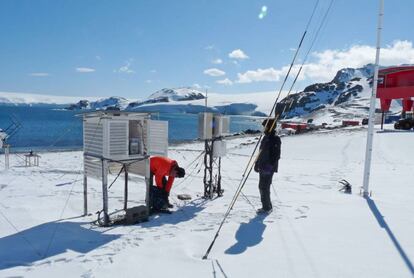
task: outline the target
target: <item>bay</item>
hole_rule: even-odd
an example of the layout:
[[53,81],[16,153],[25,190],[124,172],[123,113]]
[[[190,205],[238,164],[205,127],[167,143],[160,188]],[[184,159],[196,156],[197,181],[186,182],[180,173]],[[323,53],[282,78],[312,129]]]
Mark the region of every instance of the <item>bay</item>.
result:
[[[12,124],[12,118],[22,125],[18,131],[9,141],[12,147],[12,151],[41,150],[76,150],[82,148],[82,118],[76,115],[81,111],[71,111],[65,110],[58,106],[0,106],[0,128],[5,129]],[[172,143],[195,140],[198,136],[198,114],[169,114],[157,113],[152,115],[153,119],[165,120],[169,122],[169,142]],[[238,133],[248,129],[261,130],[261,120],[255,117],[245,116],[230,116],[230,133]]]

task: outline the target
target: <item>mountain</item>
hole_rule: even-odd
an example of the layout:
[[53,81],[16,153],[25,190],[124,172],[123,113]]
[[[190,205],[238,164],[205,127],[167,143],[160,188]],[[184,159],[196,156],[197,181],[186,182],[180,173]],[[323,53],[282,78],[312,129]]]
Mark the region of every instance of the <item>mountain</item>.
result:
[[285,98],[278,104],[277,109],[278,113],[282,113],[283,118],[303,117],[321,110],[332,109],[335,107],[343,107],[352,106],[360,109],[365,112],[367,108],[372,85],[372,78],[374,71],[374,65],[369,64],[361,68],[346,68],[338,71],[332,81],[325,83],[316,83],[306,87],[302,92],[292,94]]
[[212,93],[208,94],[207,107],[206,106],[206,100],[204,92],[188,87],[170,89],[166,88],[156,92],[143,101],[133,102],[126,108],[135,111],[155,112],[174,113],[199,113],[204,111],[224,114],[229,115],[239,115],[264,116],[271,110],[271,106],[274,98],[274,92],[268,92],[244,94],[222,94]]
[[130,102],[130,101],[125,98],[121,97],[111,97],[107,98],[102,98],[95,101],[85,100],[81,100],[74,104],[71,104],[65,109],[70,110],[80,110],[84,109],[99,110],[114,109],[118,109],[123,110],[127,108]]
[[[20,93],[4,92],[0,92],[0,104],[3,105],[17,106],[22,105],[20,106],[28,105],[26,106],[45,105],[65,105],[79,101],[79,97],[64,96],[60,96],[37,94]],[[98,99],[95,97],[87,97],[83,99],[88,101],[92,101]]]
[[[263,92],[243,94],[228,94],[208,93],[207,106],[205,92],[189,87],[180,88],[164,88],[150,95],[146,100],[132,101],[122,97],[96,98],[85,98],[81,100],[71,97],[57,97],[53,96],[5,93],[0,93],[0,103],[10,105],[36,105],[44,103],[53,104],[66,104],[66,109],[73,110],[89,109],[94,110],[116,109],[146,112],[177,113],[197,113],[206,111],[231,115],[266,116],[272,108],[276,92]],[[330,82],[312,84],[299,93],[292,94],[280,101],[275,109],[284,119],[300,118],[301,121],[311,118],[319,122],[326,122],[339,121],[345,118],[352,118],[359,119],[367,117],[369,108],[369,101],[372,89],[372,78],[374,71],[374,65],[370,64],[360,68],[346,68],[339,70]],[[401,104],[397,101],[392,101],[391,111],[401,111]],[[377,108],[380,102],[377,100]]]
[[[282,115],[281,117],[286,119],[297,118],[321,118],[325,121],[339,120],[345,118],[355,118],[357,119],[367,117],[369,109],[369,103],[372,90],[372,84],[374,72],[374,64],[368,64],[360,68],[345,68],[338,71],[332,81],[325,83],[316,83],[306,87],[303,91],[290,95],[279,102],[276,109],[278,113]],[[391,107],[391,111],[398,111],[402,108],[398,101],[394,101]],[[376,107],[380,107],[378,99]]]
[[129,109],[133,108],[147,104],[156,103],[160,103],[178,101],[188,101],[201,99],[205,99],[204,93],[193,88],[189,87],[184,87],[180,88],[173,89],[165,88],[154,93],[150,95],[147,99],[143,101],[131,102],[128,107]]

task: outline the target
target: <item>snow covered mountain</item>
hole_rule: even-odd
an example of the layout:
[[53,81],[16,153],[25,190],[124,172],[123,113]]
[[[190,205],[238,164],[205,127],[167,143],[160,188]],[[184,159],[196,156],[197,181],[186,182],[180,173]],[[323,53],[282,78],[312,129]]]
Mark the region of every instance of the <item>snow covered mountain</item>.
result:
[[[90,109],[95,110],[114,109],[150,112],[173,113],[196,113],[207,111],[231,115],[266,116],[270,111],[276,96],[276,92],[265,92],[241,94],[229,94],[209,93],[208,98],[208,107],[205,106],[205,93],[189,86],[180,88],[164,88],[152,94],[145,100],[133,101],[122,97],[96,98],[85,98],[81,100],[71,97],[60,97],[11,93],[0,93],[0,104],[17,105],[33,105],[45,103],[50,104],[67,104],[66,109],[73,110]],[[303,91],[290,95],[282,100],[277,106],[277,110],[286,119],[298,118],[302,120],[311,118],[318,121],[325,122],[339,121],[345,118],[353,118],[358,119],[365,118],[368,114],[369,99],[372,87],[372,78],[374,71],[374,65],[369,64],[360,68],[345,68],[338,71],[332,81],[325,83],[316,83],[306,87]],[[401,111],[401,104],[397,101],[392,101],[391,111]]]
[[[309,118],[318,119],[321,121],[329,122],[346,118],[353,118],[358,119],[367,117],[369,109],[369,101],[372,90],[372,85],[374,70],[374,64],[368,64],[363,67],[355,69],[353,68],[345,68],[338,71],[332,81],[325,83],[318,83],[308,86],[301,92],[289,95],[280,102],[277,107],[277,112],[282,113],[282,117],[286,119],[297,118]],[[396,112],[401,110],[401,104],[397,101],[392,102],[391,110]],[[377,107],[379,107],[379,100],[377,100]]]
[[189,87],[178,88],[172,89],[168,88],[164,88],[150,95],[146,100],[142,101],[131,102],[128,107],[129,109],[133,108],[147,104],[156,103],[161,103],[179,101],[189,101],[193,100],[204,99],[205,97],[204,93],[193,88]]
[[[13,106],[24,105],[32,106],[30,105],[65,105],[79,101],[79,97],[65,96],[60,96],[37,94],[20,93],[6,92],[0,92],[0,105],[9,105]],[[97,99],[97,97],[85,97],[84,100],[87,101],[93,101]]]
[[128,107],[130,101],[125,98],[121,97],[110,97],[108,98],[102,98],[95,101],[85,100],[81,100],[74,104],[69,105],[66,109],[71,110],[91,109],[94,110],[101,110],[117,108],[118,109],[123,110]]
[[205,106],[205,97],[204,93],[196,89],[188,87],[169,89],[166,88],[156,92],[143,101],[133,102],[126,109],[137,111],[175,113],[197,113],[206,111],[232,115],[248,115],[263,116],[272,109],[268,101],[274,99],[274,92],[255,93],[245,94],[222,94],[212,93],[208,95],[208,107]]
[[277,108],[279,112],[283,112],[283,118],[302,117],[311,114],[316,114],[315,112],[320,110],[333,109],[336,107],[353,107],[359,109],[365,113],[367,108],[372,85],[372,78],[374,71],[374,65],[369,64],[361,68],[356,69],[350,68],[340,69],[332,81],[325,83],[319,83],[313,84],[307,87],[301,92],[288,96],[279,103]]

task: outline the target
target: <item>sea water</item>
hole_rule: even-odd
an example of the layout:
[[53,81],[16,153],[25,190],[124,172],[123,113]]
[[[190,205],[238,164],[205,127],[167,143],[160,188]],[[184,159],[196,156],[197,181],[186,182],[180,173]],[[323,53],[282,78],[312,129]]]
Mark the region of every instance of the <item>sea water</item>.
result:
[[[22,125],[13,137],[8,141],[12,146],[12,150],[17,151],[25,151],[30,149],[37,150],[56,150],[54,149],[76,150],[82,148],[82,118],[79,111],[73,111],[65,110],[58,106],[0,106],[0,129],[4,130],[12,125],[13,121]],[[153,119],[165,120],[169,122],[169,139],[170,143],[174,143],[195,140],[198,136],[198,114],[165,114],[161,113],[152,115]],[[261,130],[260,120],[254,117],[240,116],[230,116],[230,133],[237,133],[248,129]]]

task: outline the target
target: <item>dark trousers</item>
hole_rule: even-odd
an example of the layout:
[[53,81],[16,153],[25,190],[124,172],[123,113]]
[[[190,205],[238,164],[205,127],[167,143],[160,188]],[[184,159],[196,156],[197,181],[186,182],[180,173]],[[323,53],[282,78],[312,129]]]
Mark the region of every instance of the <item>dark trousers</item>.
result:
[[263,210],[268,210],[272,209],[272,205],[270,197],[270,187],[272,183],[273,173],[274,172],[268,173],[259,172],[259,189],[262,205]]
[[[150,199],[150,210],[155,211],[156,211],[167,208],[167,207],[169,203],[168,197],[169,199],[169,194],[162,187],[162,189],[154,185],[153,177],[153,173],[150,173],[150,193],[149,191]],[[163,178],[163,182],[164,188],[167,181],[165,177],[163,177]]]

